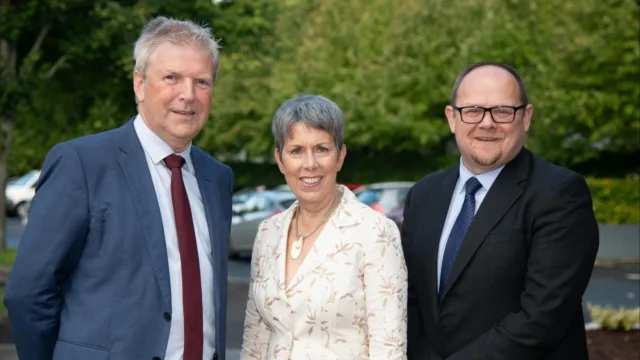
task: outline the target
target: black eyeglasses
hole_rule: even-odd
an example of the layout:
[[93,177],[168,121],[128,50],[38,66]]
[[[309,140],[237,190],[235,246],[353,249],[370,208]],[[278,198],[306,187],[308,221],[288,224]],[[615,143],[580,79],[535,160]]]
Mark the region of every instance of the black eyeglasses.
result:
[[519,106],[497,106],[488,108],[477,106],[468,106],[460,107],[452,106],[455,110],[459,111],[462,121],[469,124],[476,124],[482,122],[487,111],[490,112],[492,120],[497,123],[509,123],[515,121],[515,115],[518,110],[523,109],[528,105],[524,104]]

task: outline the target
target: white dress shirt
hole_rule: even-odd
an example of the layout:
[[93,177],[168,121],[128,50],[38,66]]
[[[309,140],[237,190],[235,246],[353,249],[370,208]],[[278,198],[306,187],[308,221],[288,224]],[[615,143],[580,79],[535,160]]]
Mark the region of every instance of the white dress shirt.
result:
[[445,250],[448,239],[453,226],[461,210],[466,193],[465,189],[465,185],[468,179],[475,176],[482,186],[475,194],[475,209],[474,214],[478,210],[485,196],[500,173],[504,166],[486,173],[475,175],[470,172],[463,164],[461,158],[459,168],[459,176],[451,199],[450,204],[442,231],[438,249],[437,284],[439,291],[442,262]]
[[[177,234],[171,194],[171,176],[170,171],[163,161],[165,157],[174,153],[170,146],[148,128],[139,114],[134,121],[135,130],[144,150],[157,198],[162,220],[167,251],[171,293],[172,310],[170,330],[166,353],[165,360],[182,360],[184,348],[184,317],[183,310],[181,265]],[[202,197],[198,185],[190,153],[191,145],[185,151],[176,154],[183,157],[185,161],[182,171],[185,186],[188,196],[194,224],[201,278],[202,290],[203,322],[203,360],[211,360],[215,350],[215,331],[213,279],[213,268],[211,254],[211,245]]]

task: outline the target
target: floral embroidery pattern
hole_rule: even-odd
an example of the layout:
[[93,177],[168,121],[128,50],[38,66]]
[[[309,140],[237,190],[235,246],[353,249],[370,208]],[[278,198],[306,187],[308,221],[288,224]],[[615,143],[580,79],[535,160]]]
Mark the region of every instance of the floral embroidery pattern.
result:
[[302,359],[363,359],[406,359],[407,295],[407,271],[401,247],[399,231],[393,222],[358,201],[348,189],[343,188],[344,194],[341,203],[287,287],[285,287],[284,270],[286,238],[295,204],[288,210],[263,222],[256,236],[252,258],[250,287],[245,320],[241,360]]

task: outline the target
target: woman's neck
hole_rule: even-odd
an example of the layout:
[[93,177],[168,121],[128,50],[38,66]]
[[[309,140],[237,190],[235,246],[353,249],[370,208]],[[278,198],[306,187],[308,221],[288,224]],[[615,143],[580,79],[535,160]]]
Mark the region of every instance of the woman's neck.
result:
[[300,224],[304,227],[310,226],[314,226],[325,217],[326,213],[332,208],[332,206],[336,200],[336,196],[338,196],[338,191],[336,190],[332,194],[321,201],[320,202],[311,204],[307,203],[299,202],[299,207],[298,216]]

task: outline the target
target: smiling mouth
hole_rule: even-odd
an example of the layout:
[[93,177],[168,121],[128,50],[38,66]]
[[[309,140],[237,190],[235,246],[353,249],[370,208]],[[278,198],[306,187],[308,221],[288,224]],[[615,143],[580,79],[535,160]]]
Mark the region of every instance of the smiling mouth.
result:
[[480,141],[485,142],[489,142],[501,140],[501,138],[489,137],[477,137],[474,139]]
[[309,185],[313,185],[318,183],[322,178],[321,176],[316,176],[318,177],[301,177],[300,180],[306,184]]
[[171,111],[177,114],[187,116],[191,116],[195,115],[195,112],[193,111],[185,111],[173,110]]

